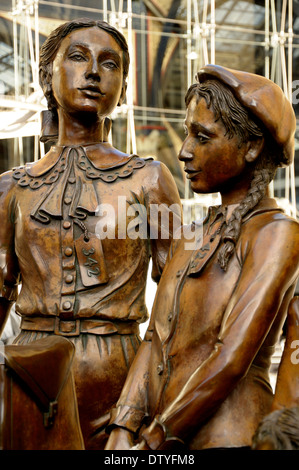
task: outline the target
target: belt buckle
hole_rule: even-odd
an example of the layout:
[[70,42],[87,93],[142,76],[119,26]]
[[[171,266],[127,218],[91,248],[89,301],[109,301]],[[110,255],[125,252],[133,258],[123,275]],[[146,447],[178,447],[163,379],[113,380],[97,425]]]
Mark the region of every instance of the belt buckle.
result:
[[80,332],[80,319],[70,320],[62,320],[58,317],[55,317],[54,334],[62,336],[79,336]]

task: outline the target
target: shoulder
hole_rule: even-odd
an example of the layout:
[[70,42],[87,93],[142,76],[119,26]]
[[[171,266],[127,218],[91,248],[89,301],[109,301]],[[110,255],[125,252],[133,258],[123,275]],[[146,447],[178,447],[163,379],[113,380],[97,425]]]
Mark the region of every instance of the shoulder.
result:
[[293,218],[281,211],[270,211],[257,214],[252,217],[246,222],[244,226],[245,230],[250,232],[254,235],[265,234],[273,231],[273,234],[280,233],[290,233],[297,234],[299,231],[299,223]]
[[153,157],[137,157],[145,161],[147,170],[153,174],[164,176],[162,175],[171,175],[171,173],[167,166],[162,162],[154,159]]
[[15,188],[17,187],[17,183],[13,176],[13,171],[11,170],[0,175],[0,215],[2,223],[6,216],[3,214],[8,214],[14,210],[16,198]]
[[243,254],[253,251],[260,253],[265,257],[267,253],[279,260],[284,257],[292,257],[295,264],[299,259],[299,224],[296,220],[282,212],[271,211],[258,214],[251,218],[245,223],[241,233],[241,241],[243,250]]
[[178,190],[174,179],[171,172],[165,164],[152,158],[148,159],[144,158],[142,160],[146,162],[143,168],[143,178],[142,184],[146,190],[152,190],[157,189],[166,191],[174,192],[178,194]]
[[15,188],[16,183],[15,179],[13,177],[13,170],[10,170],[6,172],[1,174],[0,177],[0,197],[2,197],[6,195],[14,186]]
[[292,232],[296,233],[298,231],[299,225],[295,219],[287,215],[282,208],[278,205],[278,201],[276,199],[265,197],[245,218],[243,222],[244,232],[251,232],[251,236],[254,235],[265,234],[274,229],[274,233],[279,232]]

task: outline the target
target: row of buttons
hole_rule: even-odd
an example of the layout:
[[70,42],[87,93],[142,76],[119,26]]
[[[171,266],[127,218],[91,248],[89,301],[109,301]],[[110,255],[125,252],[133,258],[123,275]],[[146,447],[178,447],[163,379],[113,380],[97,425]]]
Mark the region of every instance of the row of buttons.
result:
[[[75,264],[74,245],[73,226],[69,220],[64,220],[62,223],[61,239],[62,267],[64,275],[64,280],[61,291],[61,302],[60,317],[66,319],[73,318],[75,298],[75,281],[76,277]],[[67,195],[64,199],[64,204],[69,205],[72,201],[72,197]],[[71,177],[67,180],[71,184],[75,182],[75,178]]]
[[[158,364],[156,370],[158,375],[162,375],[164,371],[164,367],[163,362],[162,362]],[[173,319],[174,318],[173,311],[170,311],[167,317],[168,322],[171,322]],[[183,269],[176,271],[176,277],[179,278],[181,277],[184,271]],[[180,282],[182,281],[177,281]]]

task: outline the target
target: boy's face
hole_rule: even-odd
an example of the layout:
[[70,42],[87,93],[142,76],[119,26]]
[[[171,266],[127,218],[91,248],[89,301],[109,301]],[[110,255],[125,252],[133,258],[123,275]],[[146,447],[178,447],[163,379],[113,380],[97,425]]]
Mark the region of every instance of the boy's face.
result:
[[182,146],[179,156],[180,160],[185,162],[185,170],[187,177],[190,181],[192,190],[197,193],[209,193],[226,191],[238,182],[238,176],[244,172],[246,164],[245,156],[247,152],[247,144],[242,144],[239,148],[239,142],[237,136],[233,136],[231,139],[227,139],[225,127],[220,119],[215,122],[215,117],[212,108],[208,108],[204,97],[199,100],[195,95],[188,105],[185,123],[185,127],[187,136]]
[[95,113],[100,117],[104,117],[110,114],[119,102],[123,89],[123,51],[113,37],[103,30],[97,27],[75,30],[63,39],[53,63],[52,85],[53,95],[59,108],[63,108],[65,113],[72,115],[88,112]]

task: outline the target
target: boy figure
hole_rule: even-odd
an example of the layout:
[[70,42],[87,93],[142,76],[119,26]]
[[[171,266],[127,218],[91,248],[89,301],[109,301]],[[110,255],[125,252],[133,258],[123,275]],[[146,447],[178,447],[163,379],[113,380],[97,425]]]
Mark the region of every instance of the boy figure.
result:
[[272,354],[286,316],[287,307],[293,295],[299,271],[299,226],[296,221],[286,216],[273,199],[269,198],[267,188],[278,166],[289,165],[293,158],[296,121],[291,105],[278,86],[263,77],[214,65],[208,65],[197,74],[198,83],[191,86],[186,95],[187,111],[185,125],[187,135],[179,155],[194,191],[198,193],[221,192],[222,206],[210,208],[207,218],[202,222],[203,240],[201,248],[191,251],[186,249],[185,237],[173,241],[165,268],[159,284],[148,331],[131,368],[117,406],[113,411],[109,427],[111,433],[106,449],[177,450],[180,444],[191,450],[213,448],[250,448],[252,437],[262,417],[269,412],[273,397],[269,379],[269,370]]

